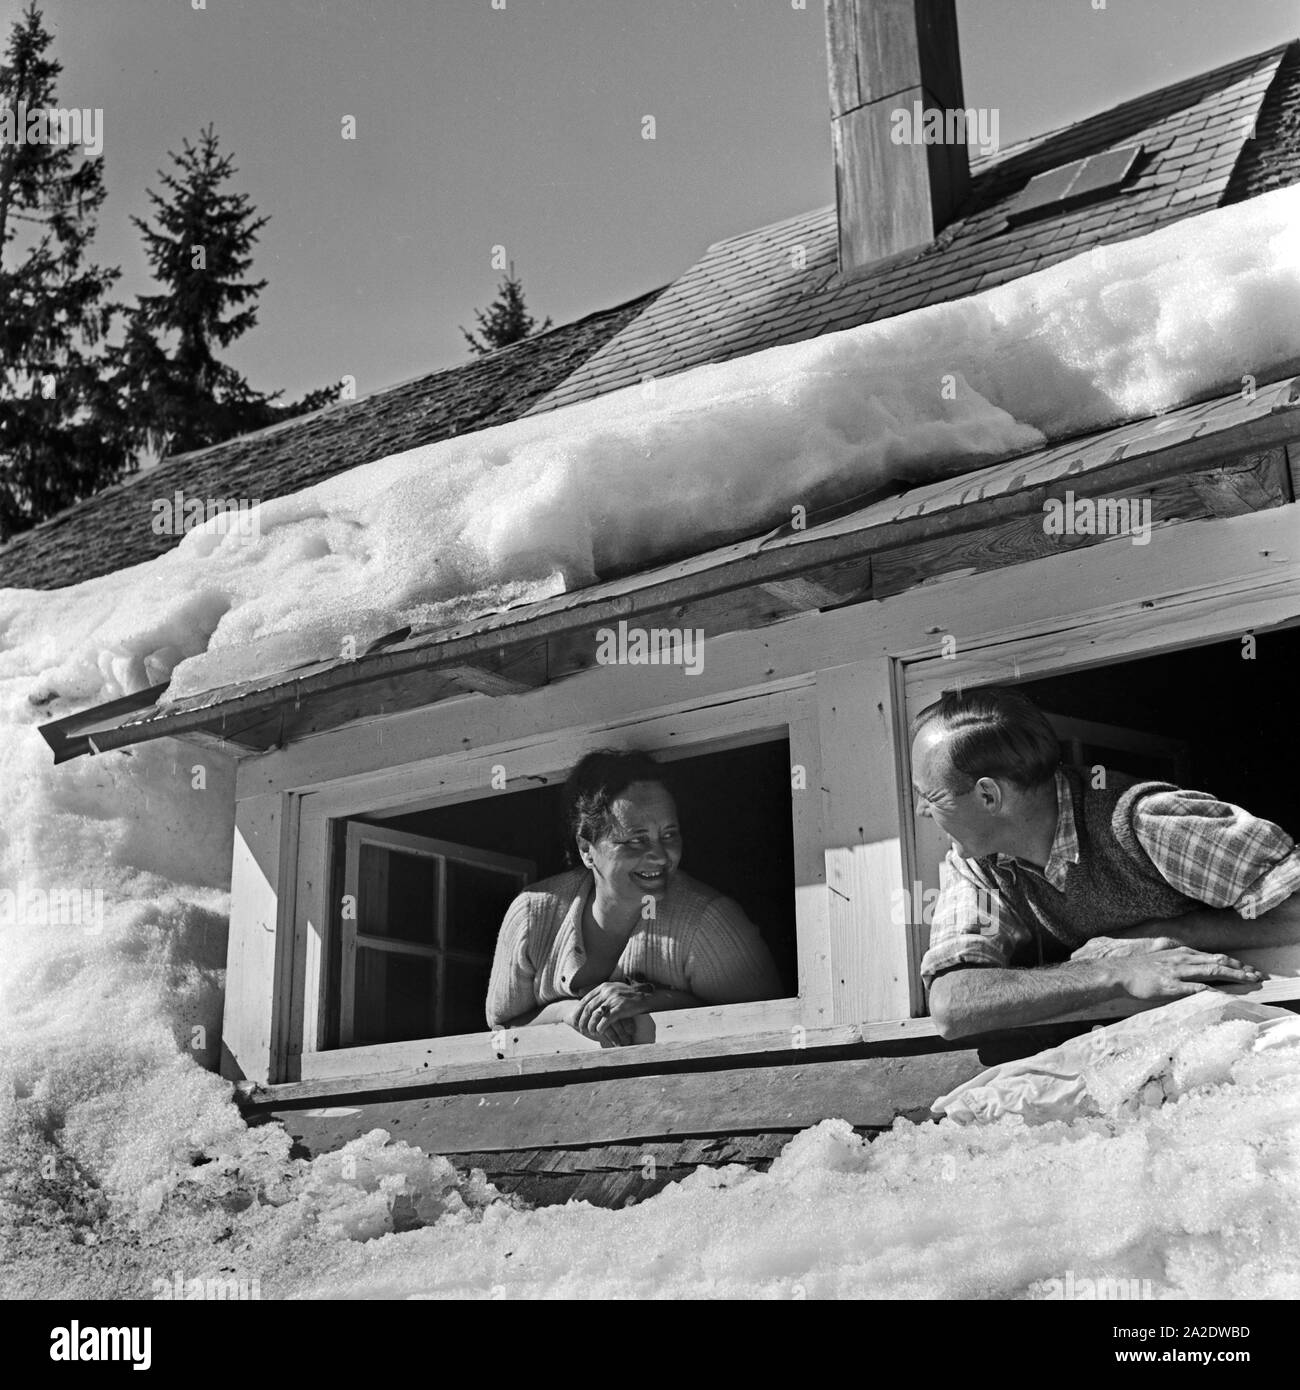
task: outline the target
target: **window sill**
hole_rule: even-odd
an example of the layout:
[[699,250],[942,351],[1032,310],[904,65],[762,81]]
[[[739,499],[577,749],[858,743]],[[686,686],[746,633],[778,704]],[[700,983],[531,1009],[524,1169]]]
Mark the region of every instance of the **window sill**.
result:
[[[452,1086],[517,1078],[596,1074],[660,1066],[667,1070],[702,1060],[751,1057],[801,1051],[813,1054],[835,1048],[919,1042],[939,1049],[977,1046],[978,1037],[942,1042],[930,1017],[870,1023],[804,1027],[797,1022],[798,1000],[784,1000],[645,1016],[657,1035],[655,1040],[620,1048],[604,1046],[576,1035],[567,1025],[547,1025],[507,1030],[504,1039],[493,1033],[305,1054],[298,1079],[278,1084],[235,1083],[242,1103],[291,1102],[398,1090],[435,1084]],[[1300,977],[1276,977],[1254,986],[1230,986],[1224,992],[1248,997],[1261,1004],[1300,1003]],[[1158,1005],[1155,1001],[1122,1000],[1040,1021],[1033,1028],[1063,1023],[1116,1020]]]
[[568,1025],[550,1024],[446,1038],[302,1054],[298,1078],[279,1084],[237,1083],[237,1092],[244,1101],[313,1099],[424,1086],[535,1077],[675,1066],[696,1061],[920,1040],[943,1047],[929,1017],[878,1023],[806,1026],[799,1022],[800,1000],[784,999],[750,1004],[677,1011],[645,1016],[645,1024],[654,1029],[654,1040],[625,1047],[607,1047],[577,1035]]

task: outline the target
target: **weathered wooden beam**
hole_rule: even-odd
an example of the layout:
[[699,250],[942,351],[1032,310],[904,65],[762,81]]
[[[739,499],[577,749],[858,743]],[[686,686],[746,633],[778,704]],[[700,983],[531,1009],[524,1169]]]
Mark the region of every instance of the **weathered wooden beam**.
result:
[[370,720],[381,726],[385,716],[409,708],[418,703],[433,704],[463,692],[439,668],[427,667],[422,670],[367,683],[310,692],[282,707],[279,725],[273,719],[255,733],[268,740],[267,746],[280,746],[326,730]]
[[[706,641],[733,632],[759,629],[799,613],[840,606],[869,595],[871,579],[871,557],[858,557],[819,567],[802,576],[768,582],[719,594],[705,594],[696,599],[636,615],[636,625],[646,628],[688,628],[702,631]],[[596,664],[597,632],[609,622],[548,640],[550,680],[554,681],[591,668]]]
[[1149,503],[1152,527],[1285,506],[1289,495],[1282,471],[1281,449],[1274,449],[1225,465],[1143,481],[1136,486],[1106,488],[1102,477],[1077,477],[1034,491],[1041,495],[1037,509],[996,524],[956,533],[942,533],[908,546],[876,553],[873,557],[873,598],[883,599],[944,575],[985,572],[1105,542],[1133,543],[1132,537],[1107,534],[1051,534],[1046,526],[1045,503],[1072,490],[1077,498]]
[[511,650],[504,659],[496,658],[493,666],[466,666],[464,678],[453,678],[452,668],[430,667],[373,682],[308,693],[283,709],[279,724],[271,723],[258,729],[255,734],[269,741],[263,747],[286,743],[345,724],[375,723],[377,738],[383,736],[378,730],[385,716],[475,691],[492,695],[517,693],[544,685],[547,669],[545,643],[534,643]]
[[192,730],[181,736],[179,741],[196,746],[205,751],[214,751],[228,757],[239,758],[257,754],[265,749],[256,743],[243,742],[233,738],[220,736],[203,730]]
[[[934,1100],[984,1070],[977,1051],[965,1049],[904,1057],[882,1057],[585,1081],[561,1086],[394,1099],[312,1108],[271,1107],[270,1112],[309,1153],[333,1149],[378,1127],[431,1153],[443,1154],[672,1139],[688,1136],[726,1135],[739,1130],[798,1130],[836,1116],[856,1126],[888,1127],[900,1116],[923,1117]],[[639,1155],[613,1152],[605,1166],[639,1166]]]
[[807,578],[796,577],[786,580],[771,581],[758,586],[765,592],[788,606],[792,611],[801,612],[833,607],[848,601],[849,596],[843,595],[828,587]]
[[521,694],[545,684],[545,679],[521,679],[515,676],[507,676],[482,667],[464,665],[440,669],[440,674],[452,684],[468,692],[475,692],[495,697]]
[[1285,448],[1278,448],[1261,453],[1248,455],[1222,467],[1209,470],[1192,478],[1191,485],[1195,493],[1205,504],[1209,514],[1217,516],[1234,516],[1285,504],[1293,500]]

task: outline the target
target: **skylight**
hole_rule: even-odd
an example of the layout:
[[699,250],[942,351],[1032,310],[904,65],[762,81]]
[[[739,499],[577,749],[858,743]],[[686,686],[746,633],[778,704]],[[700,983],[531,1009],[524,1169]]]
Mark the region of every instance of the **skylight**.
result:
[[1142,149],[1142,145],[1129,145],[1084,158],[1036,176],[1029,183],[1011,210],[1011,216],[1017,217],[1051,208],[1057,208],[1117,191],[1129,174]]

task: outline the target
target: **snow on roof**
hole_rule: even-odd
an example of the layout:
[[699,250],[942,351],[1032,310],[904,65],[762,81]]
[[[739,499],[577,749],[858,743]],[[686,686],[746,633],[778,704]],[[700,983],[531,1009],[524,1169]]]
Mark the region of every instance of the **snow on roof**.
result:
[[[1175,479],[1230,494],[1203,502],[1208,516],[1243,505],[1221,463],[1239,459],[1235,470],[1250,472],[1250,507],[1281,505],[1293,497],[1283,446],[1294,445],[1300,401],[1300,375],[1070,440],[977,470],[863,504],[810,513],[803,527],[783,526],[769,533],[547,599],[487,611],[451,627],[396,628],[359,655],[328,659],[160,704],[165,684],[41,725],[57,761],[177,735],[215,737],[232,753],[262,751],[347,722],[356,705],[336,702],[343,687],[383,686],[382,709],[390,714],[476,691],[492,695],[518,693],[593,663],[599,626],[673,612],[675,625],[691,626],[702,604],[710,637],[779,620],[791,612],[883,598],[954,569],[968,571],[975,557],[966,545],[937,552],[933,541],[953,532],[984,534],[978,568],[991,569],[1029,557],[997,535],[1041,514],[1044,500],[1069,486],[1091,496],[1123,495],[1135,486],[1150,494],[1157,524],[1196,516]],[[753,601],[718,612],[716,598],[748,590]],[[556,666],[544,650],[553,641],[566,653]]]
[[740,358],[381,459],[252,509],[243,519],[252,535],[210,521],[156,560],[55,593],[3,592],[0,615],[16,645],[43,635],[50,654],[42,681],[65,698],[109,699],[169,680],[172,700],[365,649],[378,637],[404,625],[448,626],[475,612],[544,598],[698,544],[702,532],[721,542],[787,522],[795,505],[811,510],[895,482],[956,475],[1043,445],[1240,387],[1244,376],[1265,383],[1300,367],[1300,191],[1297,185],[1094,252],[966,299]]

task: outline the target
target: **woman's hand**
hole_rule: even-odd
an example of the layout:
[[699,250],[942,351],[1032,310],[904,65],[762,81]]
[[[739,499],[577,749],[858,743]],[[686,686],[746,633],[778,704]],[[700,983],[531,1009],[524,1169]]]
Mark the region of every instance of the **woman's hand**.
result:
[[570,1023],[582,1035],[600,1041],[608,1041],[620,1046],[633,1043],[635,1034],[634,1016],[648,1011],[650,1004],[650,991],[643,986],[621,981],[606,981],[590,990],[579,1002]]

